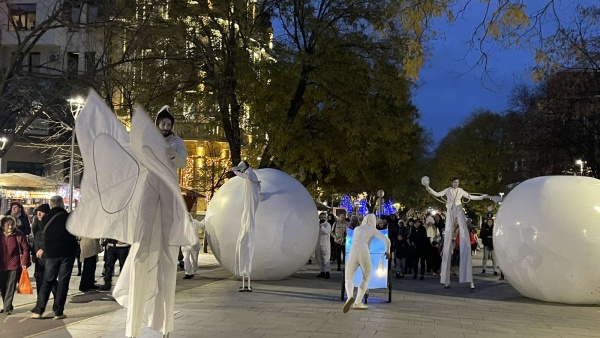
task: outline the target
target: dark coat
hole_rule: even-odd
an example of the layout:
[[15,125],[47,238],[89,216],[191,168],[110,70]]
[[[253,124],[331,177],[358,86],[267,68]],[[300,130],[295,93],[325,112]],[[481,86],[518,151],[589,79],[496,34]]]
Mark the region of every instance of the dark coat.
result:
[[482,244],[488,248],[493,250],[493,226],[491,227],[486,224],[482,227],[482,228],[480,232],[480,237],[482,240]]
[[[43,247],[45,257],[50,258],[71,257],[76,256],[78,245],[76,237],[69,233],[66,229],[66,225],[69,214],[66,210],[60,207],[56,207],[43,217],[42,221],[45,225]],[[56,215],[55,219],[51,219]]]

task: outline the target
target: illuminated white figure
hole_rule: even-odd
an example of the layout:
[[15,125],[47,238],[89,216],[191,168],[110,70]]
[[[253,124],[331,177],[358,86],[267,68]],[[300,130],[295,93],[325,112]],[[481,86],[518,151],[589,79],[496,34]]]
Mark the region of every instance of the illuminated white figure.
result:
[[475,287],[473,282],[471,260],[470,237],[465,215],[463,211],[462,200],[481,200],[487,198],[498,202],[500,197],[477,194],[471,194],[458,187],[460,182],[458,178],[453,179],[452,185],[440,192],[438,192],[429,187],[429,178],[425,175],[421,181],[431,195],[442,198],[442,202],[446,204],[447,209],[446,220],[446,231],[444,231],[444,239],[441,274],[440,273],[441,281],[447,289],[450,284],[450,276],[451,254],[454,233],[453,228],[456,221],[459,225],[460,247],[460,260],[459,283],[470,283],[470,289],[474,291]]
[[[370,253],[370,244],[373,239],[377,238],[385,243],[386,249],[385,255],[388,260],[390,256],[390,243],[389,239],[376,229],[376,218],[374,214],[368,214],[363,220],[362,225],[355,228],[351,247],[348,260],[346,264],[345,286],[348,297],[343,309],[344,313],[348,312],[351,306],[355,309],[362,310],[366,310],[367,306],[361,301],[367,290],[372,269]],[[359,285],[356,298],[354,296],[354,288],[353,281],[359,265],[361,267],[363,278],[361,284]],[[355,304],[355,299],[358,301]]]
[[[242,196],[244,196],[244,208],[241,217],[241,227],[237,238],[235,259],[236,259],[234,275],[242,277],[242,286],[239,292],[252,292],[250,281],[251,269],[255,243],[254,237],[255,233],[255,216],[260,200],[261,183],[258,179],[256,174],[246,161],[242,161],[235,167],[231,169],[236,175],[244,179]],[[248,278],[248,287],[245,286],[245,279]]]

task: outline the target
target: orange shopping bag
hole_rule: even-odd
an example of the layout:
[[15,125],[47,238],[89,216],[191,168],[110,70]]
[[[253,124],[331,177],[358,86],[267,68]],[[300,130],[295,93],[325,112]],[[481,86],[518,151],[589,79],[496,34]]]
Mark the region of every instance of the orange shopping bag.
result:
[[24,269],[22,272],[20,279],[18,283],[18,293],[23,294],[33,294],[33,292],[31,282],[28,273],[28,271]]

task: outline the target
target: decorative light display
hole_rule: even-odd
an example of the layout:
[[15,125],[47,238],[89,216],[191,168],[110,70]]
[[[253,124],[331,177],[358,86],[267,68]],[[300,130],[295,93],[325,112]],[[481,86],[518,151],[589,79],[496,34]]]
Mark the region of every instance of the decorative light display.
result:
[[387,199],[389,200],[383,204],[382,208],[382,212],[377,211],[376,214],[377,215],[388,215],[395,214],[397,210],[398,209],[394,206],[394,202],[391,199]]
[[360,203],[359,206],[358,211],[360,215],[365,216],[369,213],[368,206],[367,208],[367,203],[366,199],[362,199],[358,202]]
[[347,212],[347,214],[349,214],[353,213],[353,206],[349,196],[348,195],[344,195],[341,200],[340,205],[340,207],[345,209]]

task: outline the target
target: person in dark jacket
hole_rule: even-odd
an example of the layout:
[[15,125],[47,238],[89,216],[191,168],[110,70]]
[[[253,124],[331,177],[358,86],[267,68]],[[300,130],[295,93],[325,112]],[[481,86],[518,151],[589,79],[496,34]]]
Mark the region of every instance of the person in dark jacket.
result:
[[12,306],[15,290],[22,270],[30,266],[30,259],[28,247],[25,235],[16,228],[16,220],[11,216],[7,216],[0,220],[1,229],[0,240],[0,291],[3,302],[3,309],[0,311],[8,315],[12,314],[13,306]]
[[496,269],[495,256],[493,244],[493,233],[494,219],[487,219],[486,223],[485,223],[480,232],[480,238],[481,236],[483,247],[484,245],[482,264],[482,274],[485,274],[486,270],[487,260],[491,257],[492,262],[493,274],[498,275]]
[[28,217],[23,207],[20,203],[16,202],[12,202],[10,205],[10,209],[6,213],[5,215],[9,216],[9,215],[13,217],[16,221],[16,229],[18,230],[26,236],[30,234],[31,232],[30,222]]
[[[33,258],[35,263],[34,276],[35,281],[36,285],[36,291],[38,295],[43,281],[45,261],[45,256],[42,254],[40,258],[36,258],[36,253],[43,248],[44,242],[44,228],[43,217],[50,212],[50,208],[48,204],[42,204],[35,210],[36,214],[33,223],[32,228],[32,232],[34,237],[33,248]],[[56,297],[56,284],[52,289],[52,293],[55,299]]]
[[64,308],[67,298],[69,283],[77,250],[77,241],[76,237],[69,233],[66,228],[69,213],[65,210],[62,196],[53,196],[50,200],[51,211],[44,216],[42,221],[45,224],[43,248],[36,253],[36,257],[46,256],[43,282],[38,295],[36,305],[32,311],[31,318],[38,319],[42,318],[44,312],[52,289],[56,284],[56,297],[53,304],[54,318],[55,320],[67,318],[64,312]]
[[426,229],[423,225],[421,220],[417,220],[415,223],[415,228],[410,236],[410,242],[414,245],[415,249],[414,263],[414,272],[413,279],[417,279],[418,268],[420,262],[420,280],[424,280],[424,277],[426,265],[426,261],[429,254],[429,250],[431,243],[427,235]]
[[395,247],[396,271],[396,278],[403,278],[405,273],[406,265],[406,259],[410,254],[412,249],[408,242],[407,229],[402,219],[398,224],[398,235],[397,233],[394,249]]

